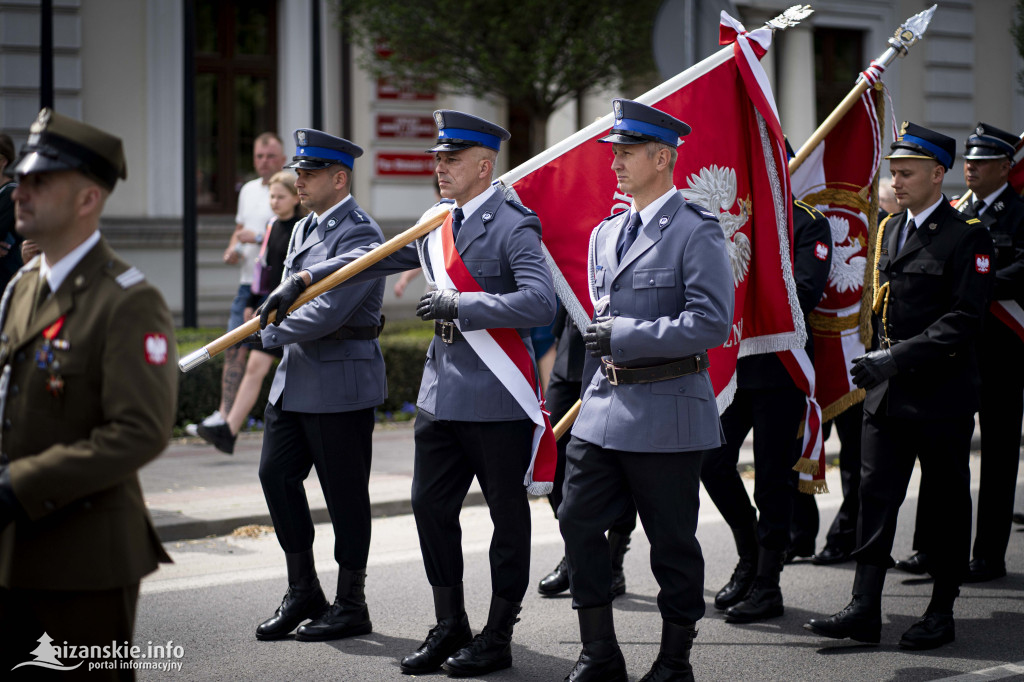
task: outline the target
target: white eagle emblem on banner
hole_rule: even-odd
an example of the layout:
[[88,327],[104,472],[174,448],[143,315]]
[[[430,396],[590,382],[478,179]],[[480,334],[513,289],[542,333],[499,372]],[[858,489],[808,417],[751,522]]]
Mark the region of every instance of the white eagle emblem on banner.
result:
[[850,239],[850,225],[847,218],[829,214],[828,219],[831,230],[833,246],[833,254],[829,276],[829,283],[838,293],[860,289],[863,285],[866,262],[866,256],[855,256],[864,249],[859,238]]
[[[716,214],[726,239],[727,251],[733,274],[734,284],[738,286],[745,278],[748,272],[751,258],[751,246],[749,238],[739,230],[748,222],[750,210],[750,198],[737,200],[737,186],[736,171],[732,168],[713,166],[701,168],[698,174],[691,174],[688,180],[688,188],[680,190],[686,200],[695,203]],[[738,203],[739,213],[728,212]]]

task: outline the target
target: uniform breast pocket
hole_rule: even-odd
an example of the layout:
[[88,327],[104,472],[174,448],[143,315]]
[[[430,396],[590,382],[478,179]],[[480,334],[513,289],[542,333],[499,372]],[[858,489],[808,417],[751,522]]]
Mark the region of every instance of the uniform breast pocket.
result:
[[665,315],[671,315],[678,312],[679,307],[677,302],[676,275],[674,269],[664,268],[652,268],[648,269],[637,269],[633,274],[633,285],[635,301],[635,310],[637,315],[649,320]]
[[502,273],[501,261],[498,259],[469,259],[464,262],[471,276],[480,284],[483,289],[490,291],[495,291],[500,290]]
[[935,277],[943,276],[945,261],[933,258],[918,258],[907,264],[904,270],[905,274],[914,276]]
[[318,352],[321,363],[321,397],[325,404],[337,404],[369,399],[381,393],[380,382],[374,380],[373,369],[373,361],[376,356],[375,342],[368,341],[322,341],[318,343]]

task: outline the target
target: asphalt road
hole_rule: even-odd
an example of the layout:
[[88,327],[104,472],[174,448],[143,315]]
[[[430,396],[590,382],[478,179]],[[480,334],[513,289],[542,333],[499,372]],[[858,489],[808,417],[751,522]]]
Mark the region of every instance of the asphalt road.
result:
[[[272,532],[166,543],[176,563],[165,567],[143,581],[136,628],[136,644],[172,642],[179,647],[181,671],[139,671],[139,679],[238,680],[401,680],[397,659],[416,648],[433,624],[433,612],[411,516],[375,518],[366,590],[375,632],[367,636],[327,643],[257,642],[253,628],[274,612],[286,588],[282,553]],[[805,562],[787,566],[782,577],[786,615],[759,625],[727,625],[712,605],[713,594],[727,581],[736,559],[731,533],[703,492],[699,536],[705,554],[707,615],[701,622],[691,658],[698,680],[969,680],[1024,679],[1024,526],[1015,526],[1007,559],[1010,575],[992,583],[965,586],[957,603],[957,642],[933,652],[905,653],[896,647],[900,634],[924,612],[932,588],[929,581],[891,571],[886,582],[881,646],[822,639],[800,627],[809,617],[836,612],[848,602],[853,575],[853,563],[821,568]],[[490,680],[563,680],[579,653],[578,632],[570,598],[543,599],[530,588],[515,632],[512,669],[487,676]],[[661,625],[656,604],[657,587],[649,568],[647,539],[638,529],[626,558],[627,594],[615,601],[616,628],[632,679],[642,678],[658,652]],[[485,621],[490,589],[486,553],[492,527],[485,506],[470,506],[463,511],[466,599],[471,625],[478,631]],[[562,557],[561,539],[547,503],[533,501],[533,544],[531,581],[535,585]],[[328,598],[333,598],[336,571],[333,567],[331,526],[318,525],[314,551]],[[917,486],[915,477],[902,513],[893,556],[909,554]],[[838,494],[821,497],[822,530],[818,546],[841,498]],[[838,471],[829,471],[829,486],[839,492]],[[1018,500],[1024,500],[1024,469],[1018,479]],[[976,485],[979,459],[971,458]]]

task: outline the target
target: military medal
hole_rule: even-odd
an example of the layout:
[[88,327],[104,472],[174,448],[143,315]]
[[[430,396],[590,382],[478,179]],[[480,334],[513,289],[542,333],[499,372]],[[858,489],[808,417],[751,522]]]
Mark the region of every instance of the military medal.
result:
[[64,388],[64,381],[62,377],[51,373],[46,383],[46,387],[48,392],[55,397],[59,397],[62,393]]
[[39,369],[48,370],[49,376],[46,381],[46,391],[55,397],[59,397],[63,393],[64,385],[64,379],[57,373],[61,364],[55,360],[53,349],[68,350],[70,346],[69,341],[55,338],[62,328],[66,316],[62,316],[43,331],[43,344],[36,354],[36,364]]

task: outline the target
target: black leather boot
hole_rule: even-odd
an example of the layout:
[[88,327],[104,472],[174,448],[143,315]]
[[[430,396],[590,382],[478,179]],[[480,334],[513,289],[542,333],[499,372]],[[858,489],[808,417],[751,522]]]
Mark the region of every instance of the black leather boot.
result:
[[464,605],[463,584],[450,587],[432,587],[437,624],[429,632],[425,640],[415,652],[404,657],[400,662],[401,671],[406,674],[421,674],[437,671],[445,660],[472,640],[472,635]]
[[609,531],[608,538],[610,549],[612,572],[612,577],[610,589],[613,598],[621,595],[625,593],[626,587],[623,567],[624,555],[629,550],[630,535],[613,531]]
[[752,587],[758,562],[759,550],[755,522],[751,525],[732,529],[739,557],[739,561],[728,583],[716,594],[714,602],[715,608],[722,610],[726,609],[740,602],[745,597]]
[[569,589],[569,573],[565,557],[563,557],[553,571],[543,578],[538,585],[538,592],[544,596],[554,596],[563,593]]
[[299,627],[296,633],[296,639],[300,641],[320,641],[335,640],[369,633],[373,630],[364,596],[365,569],[356,571],[341,568],[338,575],[336,599],[321,617]]
[[761,548],[758,561],[758,570],[751,589],[744,599],[725,611],[725,621],[729,623],[753,623],[781,616],[784,612],[783,600],[780,587],[780,576],[785,559],[785,552]]
[[285,554],[289,586],[280,606],[272,617],[257,626],[256,637],[260,640],[273,640],[285,637],[307,619],[318,618],[324,613],[328,605],[316,574],[312,549],[304,552]]
[[886,569],[858,563],[855,577],[852,600],[843,610],[827,618],[812,619],[803,626],[807,630],[826,637],[838,639],[848,638],[862,642],[876,644],[880,642],[881,626],[881,613],[880,604]]
[[690,651],[697,632],[693,626],[683,626],[663,621],[663,628],[660,653],[649,672],[639,682],[693,682],[694,676],[689,660]]
[[511,667],[512,663],[511,648],[511,641],[514,625],[518,620],[517,616],[521,609],[520,603],[507,601],[496,595],[492,595],[487,623],[482,632],[473,638],[471,642],[447,658],[442,667],[452,677],[475,676]]
[[610,604],[602,607],[582,608],[577,610],[583,647],[578,660],[570,674],[565,678],[564,682],[627,682],[628,678],[624,658],[616,640],[613,621],[612,608]]

